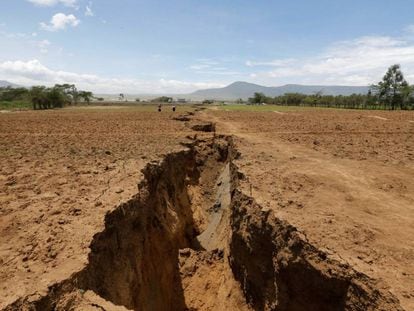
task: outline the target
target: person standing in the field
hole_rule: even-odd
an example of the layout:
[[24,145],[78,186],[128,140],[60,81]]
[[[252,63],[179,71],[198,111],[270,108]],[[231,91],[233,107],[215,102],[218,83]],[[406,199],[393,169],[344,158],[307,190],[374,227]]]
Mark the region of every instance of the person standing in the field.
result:
[[176,106],[174,104],[172,107],[172,111],[175,112],[176,110]]
[[161,112],[163,110],[161,109],[162,105],[160,103],[158,106],[158,112]]

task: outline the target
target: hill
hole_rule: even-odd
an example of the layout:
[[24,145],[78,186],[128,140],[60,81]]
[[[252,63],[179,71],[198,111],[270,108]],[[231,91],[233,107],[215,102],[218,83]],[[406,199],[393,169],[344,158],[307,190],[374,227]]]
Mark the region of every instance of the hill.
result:
[[0,87],[11,87],[13,88],[20,87],[19,85],[12,83],[9,82],[4,80],[0,80]]
[[263,93],[267,96],[273,97],[282,95],[286,93],[300,93],[308,95],[314,94],[321,91],[323,95],[343,95],[360,94],[364,94],[368,92],[368,86],[334,86],[312,85],[304,85],[292,84],[276,87],[268,87],[246,82],[235,82],[225,87],[201,90],[196,91],[188,95],[193,99],[203,99],[232,100],[241,98],[246,99],[253,96],[255,92]]

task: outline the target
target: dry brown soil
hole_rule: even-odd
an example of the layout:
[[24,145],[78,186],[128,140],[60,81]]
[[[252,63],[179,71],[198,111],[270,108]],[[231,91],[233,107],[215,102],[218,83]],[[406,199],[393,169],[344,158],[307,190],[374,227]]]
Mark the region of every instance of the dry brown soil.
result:
[[85,263],[93,235],[102,230],[106,213],[128,199],[137,192],[137,185],[142,176],[140,171],[147,162],[161,158],[167,153],[182,149],[180,144],[188,133],[193,134],[183,123],[172,120],[172,112],[161,113],[129,108],[122,109],[112,108],[108,109],[82,109],[58,111],[42,111],[0,114],[0,309],[18,298],[38,290],[45,290],[49,284],[65,279]]
[[[0,115],[0,309],[15,310],[296,310],[400,310],[399,301],[405,310],[414,310],[414,113],[334,110],[298,110],[290,112],[233,112],[206,110],[185,117],[181,122],[173,119],[182,112],[153,112],[135,108],[106,108],[6,113]],[[215,129],[208,122],[216,123],[216,133],[211,133]]]
[[241,169],[248,178],[244,188],[265,208],[275,211],[276,215],[299,228],[313,244],[346,261],[359,271],[385,282],[407,310],[414,310],[414,112],[359,111],[319,109],[278,113],[266,112],[233,112],[210,110],[202,116],[217,123],[217,131],[236,135],[238,148],[242,155],[238,162]]

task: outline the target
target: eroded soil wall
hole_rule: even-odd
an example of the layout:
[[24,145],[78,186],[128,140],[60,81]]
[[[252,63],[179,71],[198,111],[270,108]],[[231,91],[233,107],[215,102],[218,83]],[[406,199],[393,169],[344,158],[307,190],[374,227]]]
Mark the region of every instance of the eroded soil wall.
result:
[[231,254],[230,263],[235,277],[240,283],[247,300],[254,310],[304,311],[309,310],[321,311],[336,310],[402,310],[397,299],[390,294],[386,289],[364,275],[355,271],[348,265],[329,258],[327,254],[317,249],[307,242],[306,237],[289,224],[277,218],[268,211],[262,211],[261,207],[251,198],[236,190],[233,196],[231,224],[232,228],[232,237],[230,243]]

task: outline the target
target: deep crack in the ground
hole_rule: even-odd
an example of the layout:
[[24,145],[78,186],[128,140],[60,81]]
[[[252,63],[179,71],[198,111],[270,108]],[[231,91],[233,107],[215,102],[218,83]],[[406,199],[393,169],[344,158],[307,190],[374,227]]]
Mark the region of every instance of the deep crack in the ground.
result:
[[108,214],[105,219],[105,229],[94,236],[87,266],[67,280],[51,286],[46,295],[36,294],[25,297],[8,306],[6,310],[161,310],[289,310],[297,311],[318,310],[402,310],[397,299],[388,292],[381,284],[354,270],[346,264],[338,262],[308,243],[305,236],[287,223],[278,219],[269,211],[264,212],[254,199],[240,191],[238,183],[242,177],[233,161],[236,154],[231,137],[215,136],[194,141],[187,150],[167,155],[161,163],[149,163],[143,171],[144,175],[137,195]]

